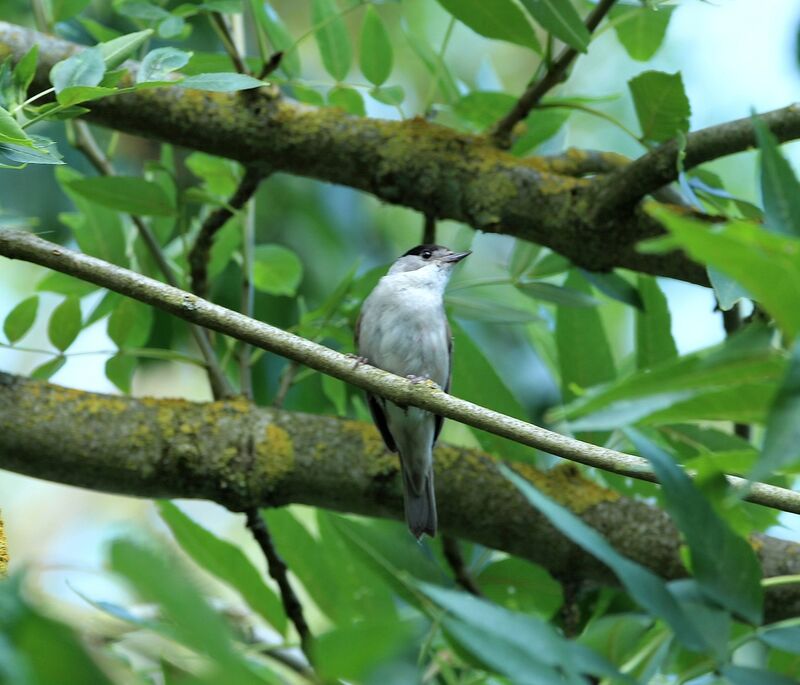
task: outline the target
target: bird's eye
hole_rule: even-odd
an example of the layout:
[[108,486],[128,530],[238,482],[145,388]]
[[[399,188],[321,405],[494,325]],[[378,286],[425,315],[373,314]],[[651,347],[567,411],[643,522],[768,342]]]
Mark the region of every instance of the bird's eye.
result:
[[432,252],[427,250],[421,253],[421,257],[424,259],[430,259],[431,255],[432,257]]

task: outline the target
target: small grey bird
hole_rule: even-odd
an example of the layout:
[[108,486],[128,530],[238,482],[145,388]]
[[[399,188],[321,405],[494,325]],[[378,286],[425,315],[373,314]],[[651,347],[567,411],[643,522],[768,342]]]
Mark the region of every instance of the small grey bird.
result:
[[[443,306],[443,294],[455,265],[471,252],[455,252],[439,245],[420,245],[411,249],[398,259],[365,300],[356,327],[356,342],[359,356],[371,364],[387,371],[416,380],[430,379],[446,391],[450,388],[452,341],[450,329]],[[417,539],[424,533],[434,537],[437,527],[432,458],[432,450],[441,430],[443,418],[414,407],[402,407],[381,398],[367,394],[367,400],[374,421],[388,449],[400,455],[406,521],[411,532]]]

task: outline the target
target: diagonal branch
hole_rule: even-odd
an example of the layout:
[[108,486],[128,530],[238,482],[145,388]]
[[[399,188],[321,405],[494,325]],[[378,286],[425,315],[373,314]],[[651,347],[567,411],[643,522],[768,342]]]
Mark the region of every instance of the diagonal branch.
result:
[[[578,51],[572,47],[566,47],[549,67],[542,78],[532,83],[510,111],[494,125],[490,135],[496,146],[505,149],[510,148],[513,128],[518,123],[526,118],[531,111],[549,91],[565,79],[567,70],[578,55]],[[614,5],[617,0],[600,0],[587,17],[585,23],[587,30],[591,34]]]
[[[611,216],[636,204],[645,196],[678,179],[678,158],[681,152],[678,140],[672,140],[599,180],[591,191],[596,199],[595,212]],[[709,127],[688,134],[682,163],[683,169],[690,170],[706,162],[728,155],[744,151],[757,145],[751,117],[741,119]],[[759,115],[781,143],[800,137],[800,104],[793,104],[787,107]]]
[[[78,391],[43,382],[0,373],[0,468],[71,485],[139,497],[209,499],[238,512],[252,506],[280,506],[296,503],[370,516],[402,519],[402,505],[397,458],[385,451],[379,435],[372,425],[330,416],[304,414],[258,407],[241,398],[200,404],[184,400],[118,397]],[[616,584],[607,567],[556,531],[498,471],[496,461],[479,450],[439,445],[434,456],[442,532],[525,558],[544,566],[558,579]],[[514,469],[603,535],[619,552],[668,579],[684,576],[680,536],[667,515],[656,507],[623,497],[588,479],[568,464],[545,472],[517,462]],[[800,574],[800,544],[761,535],[753,540],[765,577]],[[766,611],[770,621],[800,615],[800,584],[769,588]]]
[[265,174],[254,166],[248,166],[239,184],[231,197],[224,206],[219,207],[210,213],[203,223],[193,246],[189,254],[189,261],[191,272],[191,283],[192,291],[201,298],[208,298],[208,264],[215,235],[236,212],[242,209],[247,202],[252,198]]
[[[308,340],[199,298],[189,293],[96,258],[78,253],[24,232],[0,229],[0,255],[32,262],[101,286],[159,308],[193,323],[204,326],[279,355],[388,399],[402,406],[414,406],[560,457],[629,477],[657,483],[655,474],[645,459],[571,438],[449,395],[431,383],[419,384],[365,364],[354,365],[350,357]],[[741,491],[745,500],[793,513],[800,513],[800,493],[763,483],[753,483],[735,476],[726,476],[730,485]]]

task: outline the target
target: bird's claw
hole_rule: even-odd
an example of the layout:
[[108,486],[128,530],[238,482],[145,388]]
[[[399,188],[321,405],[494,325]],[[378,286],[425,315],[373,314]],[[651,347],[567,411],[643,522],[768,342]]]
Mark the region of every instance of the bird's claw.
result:
[[414,385],[423,384],[434,389],[440,389],[439,385],[432,380],[428,376],[407,375],[406,378],[408,380]]
[[354,360],[353,370],[357,368],[363,364],[368,364],[369,362],[368,358],[363,356],[357,355],[349,352],[346,356]]

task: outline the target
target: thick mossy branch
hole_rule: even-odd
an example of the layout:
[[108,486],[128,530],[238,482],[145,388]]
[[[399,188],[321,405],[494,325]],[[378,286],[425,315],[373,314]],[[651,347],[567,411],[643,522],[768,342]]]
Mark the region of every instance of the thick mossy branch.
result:
[[[487,137],[463,134],[421,119],[400,122],[350,116],[335,108],[318,109],[287,102],[272,88],[235,94],[206,93],[174,87],[139,91],[86,103],[89,119],[115,129],[237,160],[249,166],[262,164],[270,169],[324,180],[368,192],[385,201],[409,207],[436,218],[459,220],[484,231],[513,235],[551,247],[586,269],[602,270],[620,267],[706,284],[706,271],[678,252],[664,255],[639,255],[634,246],[638,241],[662,233],[659,225],[645,214],[625,208],[610,214],[593,212],[594,205],[605,200],[594,182],[561,173],[561,161],[551,164],[546,157],[518,158],[494,148]],[[53,64],[79,49],[77,45],[0,21],[0,57],[10,53],[17,60],[34,44],[39,44],[39,66],[32,90],[39,92],[49,86],[48,75]]]
[[[89,393],[0,373],[0,468],[71,485],[139,497],[198,498],[214,500],[234,510],[299,503],[365,515],[402,519],[402,507],[397,458],[386,451],[374,426],[355,421],[262,408],[241,399],[207,403],[165,399],[134,399]],[[441,445],[435,452],[436,485],[442,531],[520,556],[543,565],[559,578],[614,583],[610,573],[602,564],[558,533],[497,470],[496,461],[478,450]],[[677,531],[665,513],[644,503],[630,500],[583,477],[577,468],[567,465],[544,472],[516,462],[512,467],[549,496],[563,504],[606,537],[622,553],[669,579],[684,575]],[[755,544],[767,576],[800,573],[800,546],[762,535]],[[800,614],[800,587],[782,587],[771,596],[768,612],[771,620]]]

